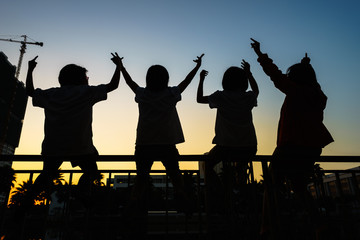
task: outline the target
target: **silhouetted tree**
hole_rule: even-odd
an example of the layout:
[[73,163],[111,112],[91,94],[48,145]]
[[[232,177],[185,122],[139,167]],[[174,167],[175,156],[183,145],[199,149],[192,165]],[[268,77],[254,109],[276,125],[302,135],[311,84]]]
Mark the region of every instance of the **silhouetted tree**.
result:
[[101,181],[104,179],[104,175],[102,173],[98,173],[98,175],[96,179],[94,180],[94,184],[97,186],[102,186],[106,185]]
[[0,169],[0,192],[5,192],[9,191],[11,187],[14,187],[14,182],[16,182],[16,175],[13,169],[9,166],[1,166]]
[[57,175],[56,176],[56,177],[53,181],[53,182],[55,186],[58,185],[66,185],[68,184],[64,178],[64,174],[59,171]]
[[12,193],[10,201],[10,205],[15,206],[20,206],[22,202],[25,198],[29,192],[29,190],[31,187],[33,183],[32,181],[28,180],[27,181],[23,181],[23,182],[19,184],[19,186],[15,188],[15,189]]
[[[12,192],[11,198],[10,201],[10,205],[15,206],[20,206],[24,200],[25,199],[30,196],[29,195],[29,190],[32,188],[33,182],[29,180],[25,181],[23,181],[19,186],[15,188],[16,190]],[[43,191],[39,194],[33,199],[36,205],[45,205],[50,199],[50,195],[44,191]],[[65,180],[63,175],[64,174],[59,171],[56,177],[53,181],[53,187],[68,185],[68,184]]]

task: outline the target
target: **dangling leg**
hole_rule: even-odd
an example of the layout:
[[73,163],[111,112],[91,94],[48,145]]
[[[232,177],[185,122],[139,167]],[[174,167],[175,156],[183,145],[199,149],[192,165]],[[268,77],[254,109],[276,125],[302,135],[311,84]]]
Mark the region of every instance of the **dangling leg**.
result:
[[62,164],[62,160],[59,160],[59,158],[55,158],[45,157],[44,159],[43,168],[42,172],[40,174],[36,179],[34,183],[29,191],[25,201],[25,205],[29,205],[27,204],[33,205],[33,202],[38,195],[43,191],[46,191],[46,194],[50,196],[51,192],[51,189],[53,185],[53,180],[58,176],[59,172],[59,168]]
[[285,180],[284,172],[286,168],[282,163],[283,159],[279,157],[280,149],[275,149],[269,168],[268,172],[264,172],[264,181],[265,187],[264,191],[263,208],[263,213],[262,222],[261,233],[264,237],[269,237],[272,239],[279,239],[280,235],[279,237],[281,227],[279,203],[280,194],[280,190]]
[[18,222],[23,222],[24,218],[26,214],[34,204],[34,201],[41,192],[45,191],[46,195],[49,196],[51,195],[51,189],[53,185],[53,181],[58,175],[58,170],[62,163],[62,162],[59,158],[55,158],[43,157],[43,169],[42,171],[21,201],[19,207],[16,211],[14,216],[14,220]]
[[96,179],[99,178],[100,174],[98,170],[97,164],[98,154],[94,155],[81,156],[82,160],[78,161],[78,166],[82,169],[83,173],[79,180],[78,185],[79,189],[84,193],[90,196],[92,193],[92,188]]
[[126,208],[125,214],[126,233],[130,239],[145,239],[147,232],[147,223],[148,205],[147,200],[149,181],[149,176],[150,172],[153,162],[153,149],[149,146],[136,146],[135,154],[136,170],[137,173],[134,185],[133,185],[128,204]]
[[[222,148],[216,145],[210,151],[204,164],[205,166],[205,181],[206,207],[209,213],[223,213],[224,209],[224,185],[222,181],[216,172],[214,167],[226,158],[223,153]],[[223,176],[225,179],[227,176],[226,170],[226,166],[223,166],[224,171]]]
[[153,163],[152,157],[153,159],[152,153],[153,155],[151,147],[145,146],[136,146],[135,154],[136,170],[137,173],[134,185],[133,186],[130,197],[130,202],[135,202],[140,203],[146,196],[146,189],[148,188],[150,171]]
[[309,182],[310,174],[314,167],[314,163],[306,163],[306,158],[305,161],[302,161],[297,164],[298,168],[302,170],[299,172],[294,173],[290,180],[296,199],[297,207],[299,207],[299,214],[300,218],[298,219],[297,228],[301,228],[301,233],[306,234],[305,238],[315,237],[317,232],[320,225],[320,229],[324,227],[324,223],[320,220],[320,216],[318,211],[314,200],[311,194],[307,188]]
[[179,164],[178,159],[179,161],[179,154],[177,149],[175,145],[166,145],[161,147],[160,153],[159,151],[159,156],[174,187],[176,199],[178,200],[179,206],[181,210],[188,214],[192,213],[195,205],[193,201],[191,200],[189,195],[186,190],[183,177],[180,171]]

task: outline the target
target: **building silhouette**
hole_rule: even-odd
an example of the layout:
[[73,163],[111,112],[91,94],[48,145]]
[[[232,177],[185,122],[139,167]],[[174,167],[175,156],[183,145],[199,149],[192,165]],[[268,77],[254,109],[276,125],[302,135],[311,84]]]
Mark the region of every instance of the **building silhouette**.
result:
[[[2,52],[0,52],[0,161],[0,167],[5,169],[11,167],[12,163],[10,159],[1,157],[5,155],[14,155],[15,150],[19,143],[27,101],[27,95],[25,89],[24,83],[20,82],[15,76],[16,67],[9,62],[7,56]],[[8,192],[3,189],[0,192],[0,206],[7,202]],[[2,181],[7,180],[2,178]]]
[[[7,56],[2,52],[0,52],[0,155],[14,155],[15,150],[19,143],[23,121],[25,113],[27,101],[27,95],[25,89],[24,83],[20,82],[15,76],[16,67],[9,62]],[[5,162],[1,161],[0,166],[4,164],[11,164],[11,162]]]

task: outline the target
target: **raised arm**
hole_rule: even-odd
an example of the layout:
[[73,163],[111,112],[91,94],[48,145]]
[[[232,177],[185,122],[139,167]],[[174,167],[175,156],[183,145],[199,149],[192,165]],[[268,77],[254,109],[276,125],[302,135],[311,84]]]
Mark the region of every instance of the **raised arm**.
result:
[[252,47],[254,51],[257,55],[259,57],[263,54],[260,49],[260,43],[254,39],[252,38],[250,38],[252,42],[251,44],[251,48]]
[[258,57],[258,61],[262,67],[264,72],[268,75],[275,84],[278,80],[283,78],[283,74],[268,56],[267,54],[262,53],[262,51],[260,49],[260,43],[252,38],[251,39],[252,41],[251,46]]
[[122,67],[122,63],[121,59],[115,51],[115,54],[111,53],[113,57],[111,59],[114,63],[116,66],[116,68],[112,77],[111,82],[106,85],[107,87],[107,92],[110,92],[118,88],[119,83],[120,79],[120,71]]
[[139,87],[137,83],[133,81],[131,77],[128,73],[122,63],[122,68],[121,70],[126,83],[127,83],[127,84],[134,93],[136,93],[136,89]]
[[202,103],[204,104],[209,103],[208,96],[204,96],[203,91],[203,85],[206,75],[207,77],[208,71],[204,70],[203,69],[200,73],[200,79],[197,91],[197,101],[198,103]]
[[32,97],[34,92],[33,78],[32,74],[37,64],[36,60],[38,57],[37,55],[36,57],[28,62],[28,70],[26,80],[26,91],[27,95]]
[[189,73],[186,77],[178,86],[180,90],[181,93],[186,89],[188,85],[189,85],[196,74],[201,65],[202,59],[202,58],[204,55],[203,53],[200,57],[198,56],[196,60],[193,60],[196,64],[195,68]]
[[284,93],[287,94],[293,91],[297,91],[294,82],[290,81],[289,80],[286,74],[283,74],[281,70],[274,64],[271,58],[269,58],[267,54],[261,52],[260,47],[260,43],[257,41],[251,38],[252,41],[251,46],[254,50],[258,57],[258,61],[262,67],[266,75],[268,75],[273,82],[276,88],[277,88]]
[[244,70],[245,71],[249,81],[250,86],[253,92],[257,95],[259,94],[259,89],[257,83],[252,74],[250,68],[250,64],[243,59],[241,65]]

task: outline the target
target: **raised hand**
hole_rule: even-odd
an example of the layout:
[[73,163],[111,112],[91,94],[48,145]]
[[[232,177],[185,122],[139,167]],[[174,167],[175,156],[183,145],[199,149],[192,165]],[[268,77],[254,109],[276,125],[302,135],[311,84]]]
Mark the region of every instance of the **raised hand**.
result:
[[246,73],[247,75],[251,74],[250,68],[250,64],[243,59],[241,63],[242,70],[243,69]]
[[254,50],[257,55],[261,55],[260,44],[260,43],[252,38],[250,38],[253,42],[252,41],[251,46]]
[[192,60],[196,63],[198,63],[196,64],[200,66],[202,61],[202,57],[205,55],[203,53],[200,57],[198,55],[197,58],[198,59]]
[[114,63],[116,65],[122,68],[123,68],[123,64],[122,61],[123,57],[120,58],[117,53],[116,51],[115,54],[111,53],[111,54],[113,57],[111,59]]
[[204,70],[203,69],[200,73],[200,79],[197,91],[197,102],[200,103],[209,103],[208,98],[208,96],[204,96],[203,91],[203,86],[205,78],[208,74],[208,71]]
[[28,66],[29,70],[31,70],[35,69],[35,68],[37,64],[36,60],[38,57],[37,55],[36,57],[28,62]]
[[197,63],[193,70],[190,71],[190,72],[185,78],[178,86],[180,90],[181,93],[185,90],[192,80],[196,74],[199,69],[201,65],[201,60],[204,55],[203,53],[200,57],[198,56],[197,55],[197,59],[193,60],[196,64]]
[[208,74],[208,71],[204,70],[203,69],[200,73],[200,80],[202,80],[203,81]]
[[259,89],[255,79],[254,78],[251,72],[250,68],[250,64],[243,59],[241,63],[241,66],[242,68],[245,72],[249,81],[250,85],[251,88],[256,95],[260,94],[259,93]]
[[305,56],[301,61],[302,64],[310,64],[310,59],[307,55],[307,53],[305,53]]
[[33,96],[34,90],[33,78],[32,74],[37,64],[36,60],[38,57],[37,55],[36,57],[29,61],[28,64],[28,70],[26,80],[26,92],[29,96]]

